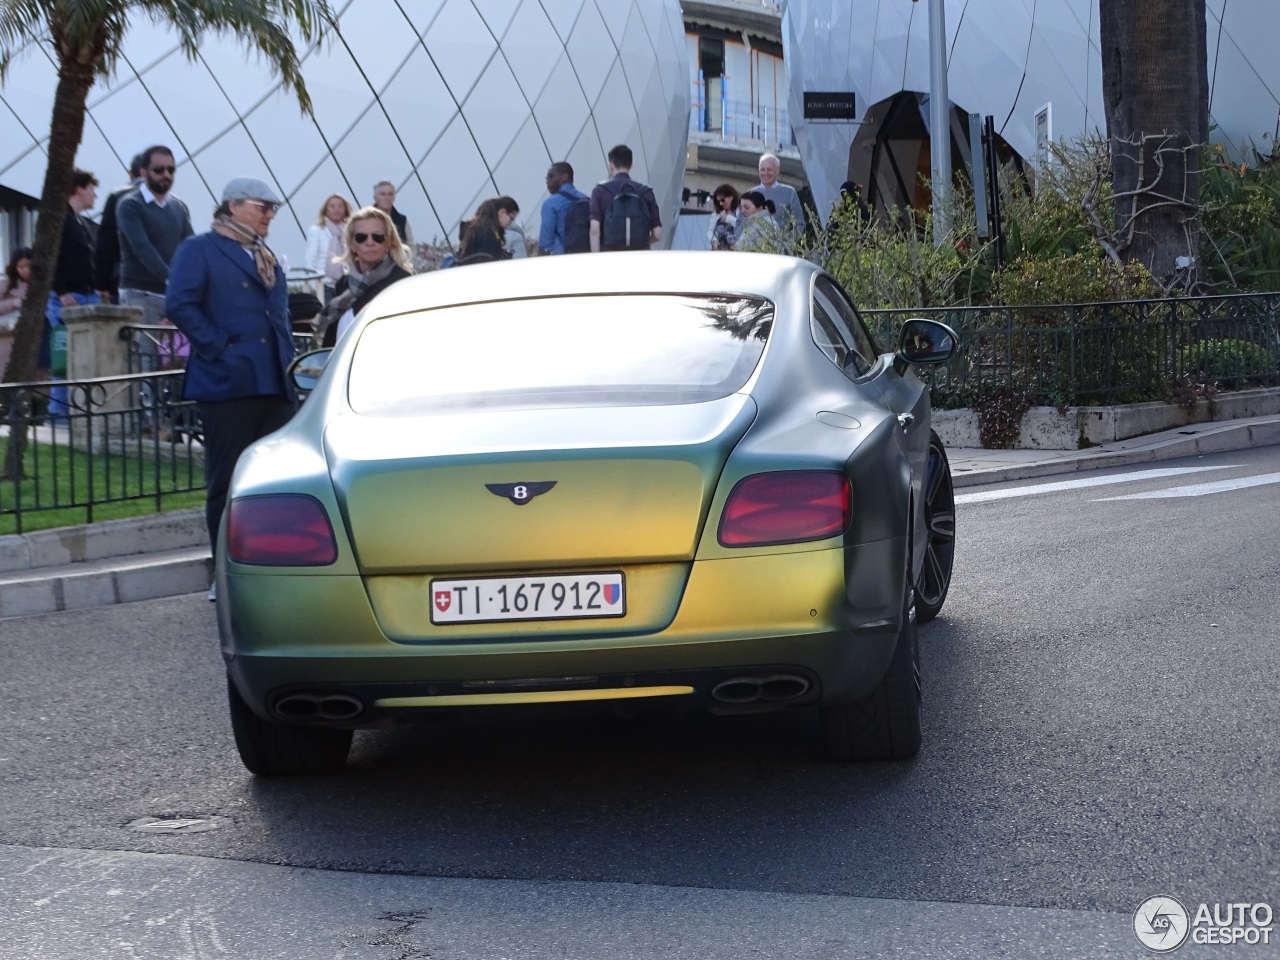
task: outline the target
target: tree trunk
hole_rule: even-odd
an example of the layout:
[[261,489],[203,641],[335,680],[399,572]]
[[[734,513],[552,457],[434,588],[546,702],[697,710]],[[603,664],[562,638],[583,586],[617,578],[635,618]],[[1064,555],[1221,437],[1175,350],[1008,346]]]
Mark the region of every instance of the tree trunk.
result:
[[1173,285],[1179,257],[1199,258],[1200,146],[1208,140],[1206,21],[1205,0],[1101,0],[1099,8],[1104,104],[1112,155],[1116,206],[1116,231],[1124,258],[1143,262],[1157,280]]
[[[46,308],[61,243],[63,226],[72,186],[75,158],[82,138],[87,97],[94,81],[93,65],[64,60],[60,67],[51,121],[47,167],[38,212],[32,256],[32,268],[27,292],[14,332],[12,350],[0,381],[10,383],[34,380],[36,373],[41,339],[46,323]],[[27,443],[25,419],[9,416],[11,431],[1,478],[23,477],[22,459]]]

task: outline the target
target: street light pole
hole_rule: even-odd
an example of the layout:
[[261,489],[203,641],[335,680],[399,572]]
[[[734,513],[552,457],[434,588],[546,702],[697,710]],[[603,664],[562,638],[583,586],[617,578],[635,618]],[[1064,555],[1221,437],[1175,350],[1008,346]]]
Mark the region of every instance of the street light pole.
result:
[[931,178],[935,245],[942,245],[951,229],[950,218],[952,194],[950,107],[948,84],[945,18],[945,0],[928,0],[929,6]]

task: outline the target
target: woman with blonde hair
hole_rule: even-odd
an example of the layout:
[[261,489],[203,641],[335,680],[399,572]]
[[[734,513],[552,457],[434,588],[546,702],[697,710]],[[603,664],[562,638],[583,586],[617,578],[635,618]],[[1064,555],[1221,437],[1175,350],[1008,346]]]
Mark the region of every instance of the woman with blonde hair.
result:
[[347,222],[344,233],[346,274],[336,285],[335,293],[318,318],[315,338],[322,346],[333,346],[349,327],[355,318],[374,297],[392,284],[412,274],[408,252],[388,214],[377,207],[360,208]]
[[309,272],[322,275],[324,299],[327,303],[334,295],[337,283],[343,276],[343,260],[345,253],[343,229],[352,212],[351,203],[340,194],[331,194],[322,205],[316,223],[309,228],[304,263]]

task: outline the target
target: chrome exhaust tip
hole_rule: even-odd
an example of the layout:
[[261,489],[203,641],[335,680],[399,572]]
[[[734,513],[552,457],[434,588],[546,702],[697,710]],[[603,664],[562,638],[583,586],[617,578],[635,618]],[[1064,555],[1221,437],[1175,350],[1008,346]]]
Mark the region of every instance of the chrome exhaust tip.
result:
[[767,677],[762,679],[759,699],[768,702],[779,702],[798,699],[808,693],[811,688],[811,683],[807,678],[797,675],[784,674]]
[[760,696],[760,682],[758,678],[748,677],[738,677],[722,681],[714,686],[711,691],[712,698],[725,704],[741,705],[755,702]]

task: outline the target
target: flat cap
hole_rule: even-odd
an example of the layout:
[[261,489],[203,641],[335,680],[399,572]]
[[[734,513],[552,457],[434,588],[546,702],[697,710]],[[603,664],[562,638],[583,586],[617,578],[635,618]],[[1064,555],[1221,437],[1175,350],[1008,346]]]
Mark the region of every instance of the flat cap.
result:
[[225,202],[229,201],[257,199],[281,205],[281,200],[267,183],[255,178],[241,177],[230,181],[223,190],[221,200]]

